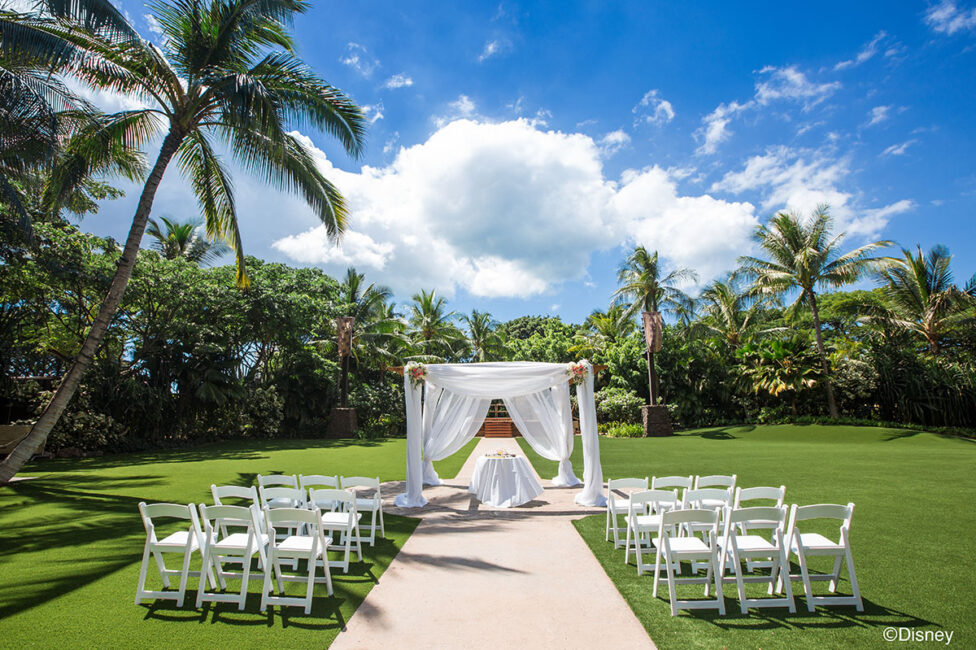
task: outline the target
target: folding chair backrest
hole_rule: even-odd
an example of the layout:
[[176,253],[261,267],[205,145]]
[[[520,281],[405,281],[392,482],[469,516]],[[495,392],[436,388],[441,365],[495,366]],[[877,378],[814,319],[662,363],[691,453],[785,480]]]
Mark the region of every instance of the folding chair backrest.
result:
[[709,475],[707,476],[697,476],[695,479],[695,489],[714,487],[731,488],[735,486],[737,475]]
[[326,475],[304,475],[300,474],[298,478],[299,480],[299,488],[305,490],[311,487],[322,488],[339,488],[339,478],[335,475],[330,476]]
[[661,477],[653,476],[651,483],[651,489],[659,489],[673,488],[692,489],[693,479],[690,474],[689,476],[665,476]]
[[648,490],[648,479],[646,478],[631,478],[609,479],[607,483],[608,492],[612,492],[614,490],[631,490],[635,489],[640,490]]
[[264,475],[258,474],[257,478],[258,486],[260,487],[279,486],[295,488],[299,487],[298,481],[296,475]]
[[635,514],[642,514],[648,510],[655,512],[662,512],[677,507],[678,501],[677,490],[652,489],[644,491],[631,493],[628,505],[628,513],[632,515]]
[[202,542],[202,532],[196,508],[194,504],[185,505],[181,504],[160,503],[148,504],[141,501],[138,505],[141,517],[148,536],[154,539],[156,524],[153,520],[164,519],[177,519],[189,522],[188,530]]
[[740,504],[744,502],[756,500],[770,500],[774,501],[776,506],[783,506],[785,498],[785,486],[776,487],[762,486],[761,487],[741,488],[736,488],[734,504],[735,508],[744,507]]
[[234,505],[223,502],[227,499],[236,499],[248,501],[247,506],[256,505],[260,505],[257,489],[253,486],[244,487],[238,486],[223,486],[211,485],[211,492],[215,505]]
[[270,532],[276,527],[283,528],[300,528],[305,525],[311,524],[317,527],[321,524],[321,513],[316,509],[311,510],[302,508],[281,508],[273,509],[266,507],[264,509],[264,515],[267,526]]
[[815,519],[834,519],[841,520],[849,524],[853,512],[854,504],[850,503],[845,506],[837,504],[819,504],[804,506],[794,505],[795,515],[795,521],[799,521]]
[[305,504],[305,495],[304,491],[297,488],[287,487],[260,487],[259,491],[261,502],[264,507],[281,508],[291,508],[300,507]]
[[332,503],[341,504],[341,509],[348,511],[355,509],[356,499],[355,494],[347,490],[332,488],[325,488],[319,489],[313,488],[309,490],[309,498],[312,503]]
[[227,505],[219,505],[207,506],[202,504],[199,506],[201,518],[205,527],[207,539],[214,539],[216,531],[220,525],[251,529],[253,525],[251,513],[251,507],[247,507]]
[[685,509],[668,511],[662,514],[662,526],[666,529],[681,524],[700,524],[717,525],[719,515],[717,511],[705,509]]
[[359,476],[351,477],[342,476],[340,479],[340,483],[339,487],[345,490],[346,489],[361,487],[372,488],[378,492],[380,489],[380,484],[379,477],[363,477]]
[[727,525],[735,525],[743,523],[749,525],[762,525],[771,522],[775,522],[778,528],[785,528],[787,515],[787,509],[783,506],[760,506],[758,507],[750,507],[731,510],[726,513],[726,519]]
[[686,490],[684,494],[683,504],[685,509],[711,509],[720,508],[731,505],[732,497],[732,493],[731,489],[710,488],[698,488],[700,489]]

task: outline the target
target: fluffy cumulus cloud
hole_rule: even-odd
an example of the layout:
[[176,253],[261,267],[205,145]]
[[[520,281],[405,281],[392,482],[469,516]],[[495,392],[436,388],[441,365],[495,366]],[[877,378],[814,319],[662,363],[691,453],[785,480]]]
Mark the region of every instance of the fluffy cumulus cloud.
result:
[[625,131],[618,129],[604,135],[599,142],[601,149],[606,157],[612,156],[624,147],[630,144],[631,138]]
[[627,172],[618,181],[604,177],[601,143],[583,134],[544,130],[537,122],[525,119],[494,123],[473,119],[457,119],[440,127],[426,142],[400,149],[390,166],[347,172],[334,167],[321,151],[314,150],[323,172],[342,190],[350,210],[350,226],[340,246],[330,242],[321,226],[313,226],[277,240],[273,247],[294,261],[321,265],[333,273],[352,265],[402,294],[430,287],[450,296],[460,289],[482,297],[526,297],[545,293],[562,282],[585,280],[590,255],[598,250],[639,243],[658,249],[671,263],[696,267],[705,280],[728,269],[745,248],[757,220],[751,203],[731,203],[708,196],[681,196],[674,175],[658,167]]
[[932,5],[925,14],[925,21],[935,32],[952,35],[960,31],[970,31],[976,29],[976,8],[960,8],[951,0],[945,0],[939,4]]
[[635,116],[635,124],[642,122],[654,125],[661,125],[672,121],[675,116],[675,112],[671,103],[659,96],[659,92],[656,88],[647,92],[633,109]]
[[840,229],[851,235],[875,238],[887,224],[890,217],[909,210],[915,205],[912,201],[904,199],[881,208],[865,209],[859,206],[854,194],[841,189],[842,182],[851,174],[849,158],[836,159],[824,152],[807,150],[795,150],[782,146],[769,148],[765,153],[749,158],[741,170],[728,173],[711,187],[712,191],[725,191],[734,194],[756,191],[763,196],[761,207],[766,212],[783,209],[805,214],[822,204],[828,205]]

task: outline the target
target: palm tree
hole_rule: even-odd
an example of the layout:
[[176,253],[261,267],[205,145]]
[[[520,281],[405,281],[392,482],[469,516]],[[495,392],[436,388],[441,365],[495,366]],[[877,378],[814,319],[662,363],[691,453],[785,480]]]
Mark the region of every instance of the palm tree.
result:
[[[213,144],[217,138],[226,144],[240,165],[261,175],[269,184],[301,195],[327,228],[328,235],[336,239],[344,229],[347,212],[338,190],[321,174],[309,149],[287,130],[294,124],[312,125],[336,137],[351,156],[360,156],[364,147],[365,122],[362,111],[339,90],[324,82],[296,57],[289,27],[294,17],[305,12],[309,5],[303,0],[155,0],[149,8],[163,30],[160,48],[137,38],[117,42],[55,22],[38,26],[35,32],[85,49],[85,57],[66,61],[61,71],[89,84],[140,97],[151,106],[119,114],[120,129],[132,143],[145,143],[157,135],[163,135],[160,149],[143,188],[112,283],[79,354],[30,433],[0,466],[0,484],[8,481],[45,440],[79,386],[119,306],[132,271],[157,189],[170,162],[175,158],[199,200],[209,238],[229,242],[238,257],[237,285],[247,287],[248,283],[231,179]],[[3,32],[4,47],[16,50],[37,45],[38,41]]]
[[422,290],[412,297],[414,303],[410,308],[408,323],[408,333],[418,354],[412,359],[425,362],[437,362],[456,355],[464,348],[466,340],[462,332],[453,324],[456,314],[452,311],[448,312],[446,299],[436,296],[435,291]]
[[480,362],[495,360],[503,356],[506,348],[504,341],[496,330],[499,324],[489,313],[473,310],[470,315],[462,315],[461,319],[466,325],[468,332],[468,338],[474,360]]
[[598,309],[592,311],[582,325],[581,331],[576,336],[577,342],[568,350],[580,357],[592,358],[604,352],[609,345],[617,342],[633,333],[635,329],[635,324],[633,319],[624,315],[625,309],[622,304],[611,304],[606,312]]
[[[657,374],[654,365],[654,353],[659,350],[662,331],[661,310],[678,314],[686,314],[692,301],[686,294],[676,287],[676,283],[697,281],[697,276],[693,270],[682,268],[675,269],[665,275],[657,251],[650,253],[642,246],[637,246],[618,270],[618,282],[621,286],[613,294],[615,301],[625,306],[621,318],[630,319],[642,311],[645,331],[648,341],[647,352],[650,405],[657,405],[659,392]],[[655,340],[654,349],[650,343]]]
[[873,242],[842,255],[837,252],[844,233],[831,237],[833,222],[826,205],[816,207],[808,221],[793,213],[782,212],[773,217],[767,225],[757,227],[753,238],[766,253],[769,259],[761,259],[749,256],[740,257],[739,262],[744,265],[744,272],[753,277],[755,291],[764,295],[777,296],[799,289],[798,297],[790,308],[793,312],[805,303],[810,307],[830,416],[835,418],[839,415],[829,375],[829,366],[824,348],[816,292],[822,287],[838,288],[855,282],[869,272],[883,267],[887,258],[871,257],[872,251],[892,245],[889,241]]
[[925,256],[919,245],[914,253],[908,249],[902,249],[903,257],[892,261],[880,274],[886,294],[887,312],[882,318],[888,322],[918,335],[926,342],[928,352],[933,355],[939,355],[940,341],[948,329],[974,319],[967,313],[972,305],[970,297],[976,293],[976,274],[962,290],[955,285],[950,266],[952,257],[945,246],[936,245]]
[[722,337],[732,350],[736,349],[756,326],[760,308],[763,302],[763,296],[758,296],[744,288],[737,274],[733,273],[723,280],[715,280],[704,289],[698,300],[698,308],[702,316],[701,323],[705,328]]
[[167,259],[184,259],[192,263],[201,264],[210,263],[223,255],[231,249],[225,243],[218,241],[210,242],[201,231],[201,222],[196,220],[181,223],[161,216],[165,232],[160,227],[159,223],[155,219],[149,218],[146,234],[155,240],[151,246]]

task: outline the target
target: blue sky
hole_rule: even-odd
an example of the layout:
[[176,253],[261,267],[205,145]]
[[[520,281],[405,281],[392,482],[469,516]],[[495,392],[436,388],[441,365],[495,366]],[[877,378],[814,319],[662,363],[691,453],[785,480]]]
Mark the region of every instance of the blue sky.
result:
[[[266,259],[319,266],[338,276],[351,263],[373,280],[391,285],[402,303],[419,288],[436,288],[458,310],[486,309],[502,320],[525,314],[557,314],[574,323],[608,303],[620,260],[636,242],[658,250],[669,264],[695,268],[704,282],[731,269],[737,255],[750,253],[751,230],[781,208],[806,211],[827,201],[850,246],[885,237],[906,246],[948,244],[959,282],[976,272],[976,153],[976,9],[973,2],[793,3],[617,3],[319,2],[295,25],[301,56],[323,76],[366,108],[371,121],[365,157],[352,161],[323,133],[304,133],[326,173],[347,196],[353,214],[341,247],[328,243],[307,208],[239,172],[237,186],[246,251]],[[154,214],[188,219],[198,214],[192,198],[172,166],[157,198]],[[95,232],[123,237],[138,193],[129,187],[127,198],[107,204],[81,225]],[[122,5],[148,38],[155,37],[143,3],[126,0]]]

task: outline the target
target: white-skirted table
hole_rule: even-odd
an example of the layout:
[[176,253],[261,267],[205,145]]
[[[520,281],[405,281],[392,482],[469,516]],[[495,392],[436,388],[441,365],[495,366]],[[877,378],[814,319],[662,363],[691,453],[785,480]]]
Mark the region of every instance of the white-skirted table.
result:
[[495,507],[515,507],[531,501],[543,493],[543,488],[536,479],[533,471],[527,460],[522,456],[499,457],[493,456],[483,456],[478,459],[468,488],[482,503]]

